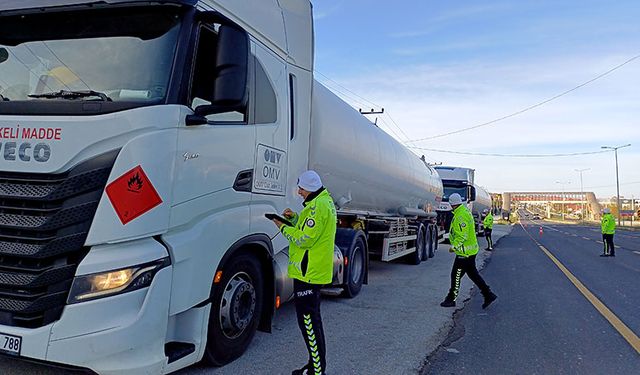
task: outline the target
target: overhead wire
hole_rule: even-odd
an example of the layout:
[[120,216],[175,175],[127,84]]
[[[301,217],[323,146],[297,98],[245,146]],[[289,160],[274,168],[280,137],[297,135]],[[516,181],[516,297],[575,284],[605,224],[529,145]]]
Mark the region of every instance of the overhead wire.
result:
[[[321,79],[321,83],[325,85],[333,91],[355,109],[358,107],[362,108],[366,108],[368,105],[361,100],[365,100],[370,104],[374,104],[374,106],[378,106],[373,103],[354,93],[350,90],[339,84],[329,78],[325,78],[330,82],[323,82]],[[378,119],[383,122],[385,129],[392,133],[397,140],[403,144],[405,144],[405,140],[409,138],[405,135],[405,139],[394,130],[392,126],[385,122],[383,117],[379,117]],[[353,103],[358,104],[356,107]],[[323,73],[322,77],[326,77]],[[360,100],[357,98],[363,98]]]
[[382,108],[382,107],[375,103],[361,96],[349,89],[340,84],[326,75],[316,70],[313,71],[326,79],[339,87],[340,87],[350,93],[356,97],[361,99],[373,106],[378,108]]
[[[354,106],[354,103],[358,104],[361,108],[367,108],[367,103],[375,107],[382,108],[382,107],[358,94],[333,80],[321,72],[314,71],[323,77],[323,79],[317,79],[323,84],[333,91],[355,109],[359,106]],[[394,138],[406,147],[408,147],[407,141],[409,137],[393,118],[388,111],[384,111],[383,116],[377,118],[384,127],[382,130],[393,134]],[[385,119],[386,117],[404,137],[400,136]],[[425,157],[434,162],[438,160],[424,154]]]
[[[314,72],[320,75],[335,85],[350,93],[354,96],[364,101],[365,103],[359,101],[359,104],[368,104],[361,107],[365,108],[369,105],[384,111],[383,115],[386,115],[394,126],[400,131],[404,137],[403,144],[411,138],[404,131],[397,123],[393,118],[390,113],[381,106],[360,95],[341,84],[332,79],[326,75],[316,70]],[[398,137],[399,140],[403,137]]]
[[461,155],[478,156],[496,157],[515,158],[541,158],[564,157],[578,156],[598,154],[609,152],[613,151],[607,150],[603,150],[587,152],[562,153],[550,154],[511,154],[489,153],[470,152],[462,151],[445,150],[439,149],[427,148],[415,146],[407,146],[408,148],[421,150],[442,153],[457,154]]
[[[605,188],[618,186],[615,184],[611,184],[609,185],[591,186],[583,187],[586,189],[592,189]],[[637,184],[640,184],[640,181],[633,181],[635,182],[620,183],[621,186]]]
[[435,139],[444,137],[460,133],[495,124],[496,123],[516,116],[546,104],[581,88],[593,82],[606,76],[628,64],[639,58],[640,58],[640,53],[622,63],[577,86],[563,92],[543,101],[502,117],[483,123],[449,132],[427,137],[407,141],[407,143],[412,143]]
[[384,124],[386,129],[387,129],[393,133],[397,140],[404,144],[404,141],[403,141],[401,136],[384,120],[384,118],[380,117],[379,119],[382,124]]

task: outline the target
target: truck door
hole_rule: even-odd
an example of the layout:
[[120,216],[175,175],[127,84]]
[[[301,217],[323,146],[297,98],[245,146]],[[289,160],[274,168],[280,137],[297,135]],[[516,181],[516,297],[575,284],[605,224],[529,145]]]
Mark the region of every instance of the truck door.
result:
[[[248,228],[250,196],[247,192],[251,190],[250,175],[254,167],[256,147],[256,128],[250,125],[250,109],[246,109],[206,115],[207,123],[179,128],[177,141],[178,157],[176,164],[176,177],[174,193],[174,204],[178,205],[185,202],[194,202],[193,206],[185,214],[194,216],[203,211],[213,213],[231,206],[246,207],[246,215],[234,215],[234,220],[238,226]],[[212,103],[214,91],[217,41],[218,33],[213,25],[202,24],[198,31],[196,54],[189,92],[189,102],[192,109]],[[196,202],[204,200],[206,208]]]
[[[253,73],[255,88],[252,93],[253,103],[251,109],[257,135],[256,156],[252,190],[254,194],[254,200],[259,205],[260,201],[268,202],[267,205],[273,205],[275,210],[280,211],[284,208],[284,197],[291,194],[292,187],[287,185],[288,175],[288,147],[289,141],[288,80],[284,61],[262,45],[255,43],[252,48],[254,55]],[[256,207],[257,212],[261,209]]]

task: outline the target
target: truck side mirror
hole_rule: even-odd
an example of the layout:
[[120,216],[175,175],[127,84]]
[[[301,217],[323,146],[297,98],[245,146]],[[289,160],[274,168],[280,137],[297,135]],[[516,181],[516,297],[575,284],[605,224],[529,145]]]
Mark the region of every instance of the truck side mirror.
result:
[[5,48],[0,48],[0,64],[8,60],[9,56],[8,50]]
[[215,76],[213,100],[211,104],[198,106],[195,110],[196,117],[235,111],[244,111],[247,105],[249,93],[248,86],[249,46],[249,38],[246,32],[233,26],[221,25],[219,28],[214,70]]
[[473,186],[468,186],[469,192],[468,197],[469,195],[469,200],[468,198],[467,202],[471,202],[476,200],[476,188]]

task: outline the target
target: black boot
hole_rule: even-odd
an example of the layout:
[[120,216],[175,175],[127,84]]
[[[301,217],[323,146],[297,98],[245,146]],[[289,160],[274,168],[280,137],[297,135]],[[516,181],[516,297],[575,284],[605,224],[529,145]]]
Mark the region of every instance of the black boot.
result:
[[485,309],[493,302],[497,299],[497,295],[496,295],[492,292],[491,292],[484,297],[484,302],[482,306],[483,309]]
[[309,374],[310,375],[312,373],[311,370],[312,367],[308,364],[303,367],[292,371],[291,375],[305,375]]
[[447,298],[442,302],[441,301],[440,306],[443,307],[454,307],[456,306],[455,301]]

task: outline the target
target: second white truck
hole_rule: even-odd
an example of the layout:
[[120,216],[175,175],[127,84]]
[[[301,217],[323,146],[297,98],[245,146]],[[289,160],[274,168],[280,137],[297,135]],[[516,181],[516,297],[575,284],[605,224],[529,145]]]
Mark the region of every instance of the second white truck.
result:
[[461,196],[464,203],[473,215],[476,226],[476,233],[480,234],[484,232],[483,215],[483,211],[492,209],[492,202],[490,194],[483,188],[475,183],[475,170],[470,168],[445,166],[434,166],[443,182],[444,192],[443,202],[438,206],[439,221],[444,227],[447,232],[452,218],[451,207],[448,202],[448,199],[451,194],[457,193]]

